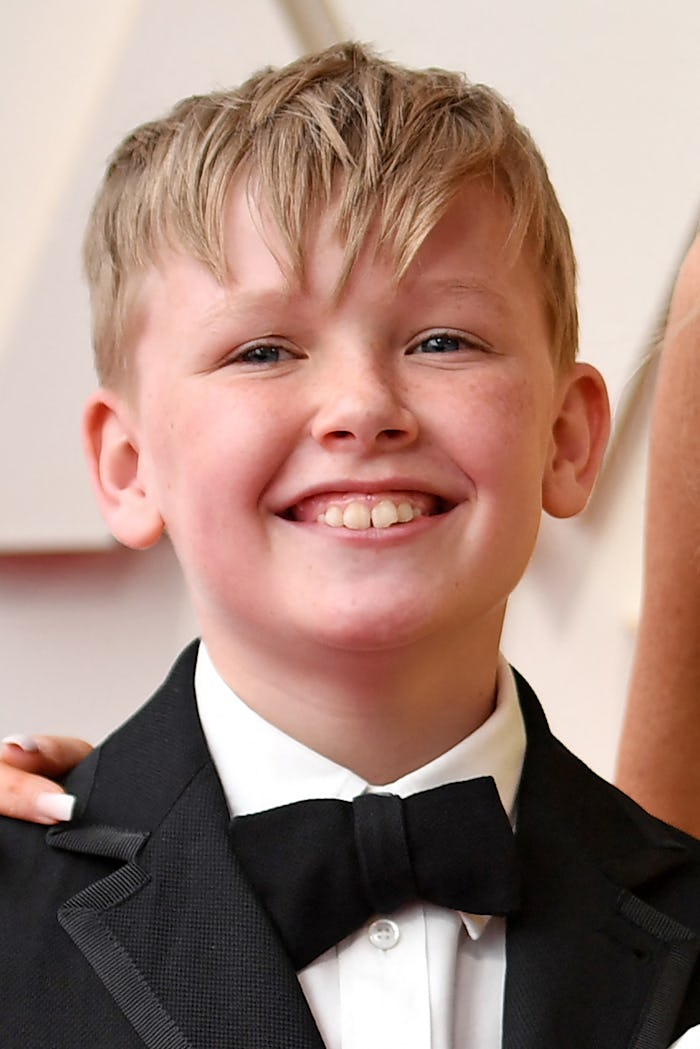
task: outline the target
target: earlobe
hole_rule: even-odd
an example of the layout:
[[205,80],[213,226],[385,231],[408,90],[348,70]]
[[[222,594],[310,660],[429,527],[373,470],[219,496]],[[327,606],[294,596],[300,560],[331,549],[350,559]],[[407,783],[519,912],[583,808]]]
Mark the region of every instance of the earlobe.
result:
[[144,481],[140,451],[133,426],[132,414],[123,398],[108,390],[99,389],[89,399],[83,417],[83,442],[93,486],[102,515],[117,540],[133,549],[144,549],[156,543],[164,531],[164,524],[150,488]]
[[610,408],[604,380],[598,371],[590,365],[577,363],[562,380],[559,410],[553,424],[550,454],[543,479],[542,498],[543,508],[554,517],[570,517],[583,510],[592,491],[607,443],[610,429]]

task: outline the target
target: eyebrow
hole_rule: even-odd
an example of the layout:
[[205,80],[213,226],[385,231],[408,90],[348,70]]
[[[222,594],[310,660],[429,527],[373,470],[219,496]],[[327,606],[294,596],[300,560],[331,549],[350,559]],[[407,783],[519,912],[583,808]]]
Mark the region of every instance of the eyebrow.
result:
[[469,293],[483,293],[505,301],[506,296],[491,284],[475,276],[467,279],[459,278],[435,278],[416,282],[424,288],[428,288],[430,292],[439,291],[446,291],[460,296]]
[[215,324],[250,312],[279,310],[288,305],[292,293],[290,289],[276,289],[241,292],[234,288],[224,288],[222,298],[207,309],[202,316],[202,321],[206,324]]
[[419,300],[425,299],[429,300],[434,296],[448,296],[456,301],[477,295],[486,298],[496,311],[503,314],[511,312],[512,306],[508,296],[488,282],[475,276],[466,278],[439,277],[422,281],[418,278],[409,288],[412,296]]
[[[223,288],[222,298],[206,310],[202,317],[203,324],[213,326],[237,318],[245,318],[248,313],[268,312],[273,314],[282,312],[298,292],[292,287],[239,291],[234,285]],[[434,297],[446,294],[457,301],[473,295],[485,296],[499,313],[509,312],[510,307],[508,297],[489,283],[476,276],[466,278],[436,277],[422,280],[418,274],[407,286],[412,298],[429,302]]]

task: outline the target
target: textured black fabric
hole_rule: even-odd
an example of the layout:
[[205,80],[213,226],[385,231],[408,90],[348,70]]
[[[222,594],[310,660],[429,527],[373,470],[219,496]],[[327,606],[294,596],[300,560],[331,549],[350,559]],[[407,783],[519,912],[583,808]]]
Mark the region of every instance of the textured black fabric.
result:
[[408,845],[404,815],[404,806],[400,797],[393,795],[366,794],[356,797],[352,803],[355,845],[361,882],[368,903],[374,913],[391,913],[407,901],[419,897]]
[[518,797],[516,840],[521,866],[521,908],[507,922],[506,945],[507,966],[503,1024],[503,1046],[513,1049],[665,1049],[689,1027],[700,1024],[700,970],[697,965],[700,922],[700,847],[698,842],[646,814],[633,801],[594,774],[549,733],[541,707],[526,681],[515,675],[529,742]]
[[[192,1049],[324,1049],[322,1041],[280,938],[246,877],[228,834],[229,813],[198,722],[192,683],[196,646],[190,647],[151,702],[74,771],[65,786],[80,797],[80,818],[54,830],[0,818],[0,1048],[5,1049],[160,1049],[189,1043]],[[528,742],[518,801],[516,840],[521,872],[521,906],[507,921],[503,1049],[663,1049],[700,1020],[700,968],[697,964],[700,922],[700,843],[654,819],[589,770],[550,735],[543,712],[521,678],[518,683]]]
[[291,965],[269,920],[256,899],[236,859],[228,837],[229,813],[200,730],[192,689],[195,647],[187,651],[155,698],[73,774],[65,785],[80,795],[81,818],[46,833],[46,828],[0,819],[0,1049],[264,1049],[323,1049],[323,1044]]
[[506,915],[515,911],[518,901],[518,875],[513,833],[492,777],[484,777],[442,786],[402,799],[392,794],[364,794],[349,802],[327,799],[305,801],[232,819],[230,831],[238,858],[275,924],[295,966],[300,969],[362,925],[373,914],[387,914],[418,898],[447,908],[478,914]]

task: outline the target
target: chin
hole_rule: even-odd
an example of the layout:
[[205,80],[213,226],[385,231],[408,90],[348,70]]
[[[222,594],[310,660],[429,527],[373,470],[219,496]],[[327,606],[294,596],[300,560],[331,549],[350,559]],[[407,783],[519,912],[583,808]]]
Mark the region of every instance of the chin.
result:
[[347,652],[388,652],[394,649],[402,649],[420,641],[435,632],[436,626],[425,617],[413,614],[398,615],[394,609],[391,614],[364,614],[360,616],[329,613],[313,632],[319,644]]

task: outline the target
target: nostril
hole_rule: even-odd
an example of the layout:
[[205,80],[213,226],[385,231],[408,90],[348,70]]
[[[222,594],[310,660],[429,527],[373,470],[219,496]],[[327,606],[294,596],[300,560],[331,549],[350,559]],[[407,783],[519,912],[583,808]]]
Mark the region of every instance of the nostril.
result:
[[350,431],[346,430],[336,430],[330,432],[329,436],[334,438],[345,439],[352,438],[354,434]]

